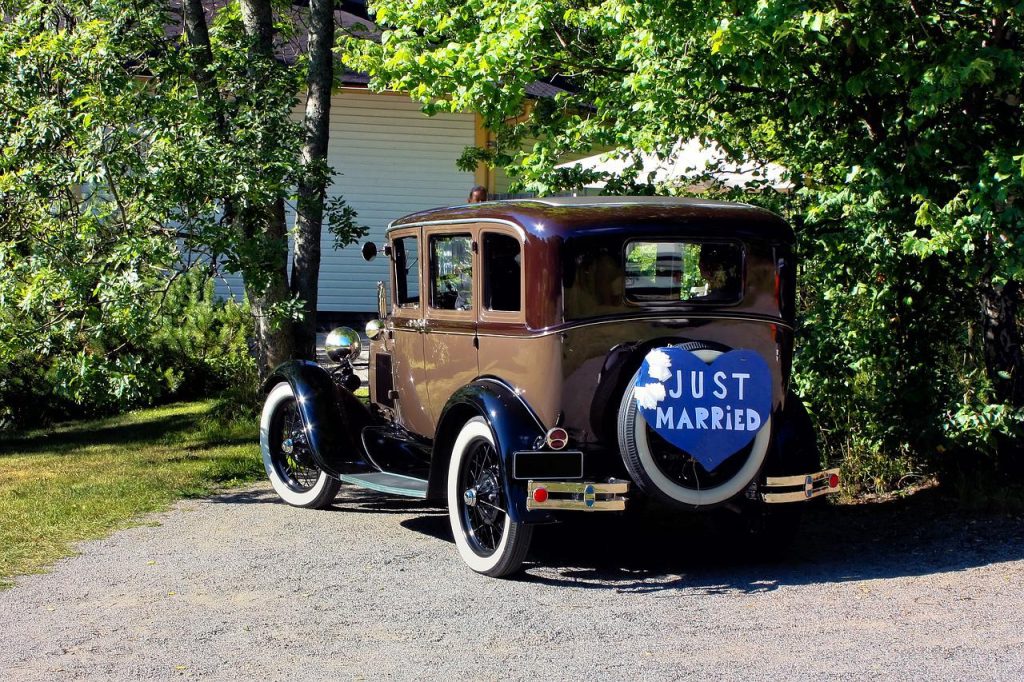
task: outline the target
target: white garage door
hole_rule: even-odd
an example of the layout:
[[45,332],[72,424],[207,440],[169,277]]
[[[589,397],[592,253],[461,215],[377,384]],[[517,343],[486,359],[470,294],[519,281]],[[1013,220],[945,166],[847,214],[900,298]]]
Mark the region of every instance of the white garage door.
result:
[[[406,214],[434,207],[464,203],[474,182],[474,174],[456,170],[455,162],[465,147],[474,144],[474,118],[472,114],[441,114],[428,118],[421,113],[418,106],[406,96],[343,90],[332,99],[330,151],[328,161],[338,174],[329,193],[343,196],[358,213],[357,222],[370,228],[369,236],[343,250],[333,250],[333,237],[324,229],[319,286],[318,311],[367,312],[376,311],[376,281],[387,280],[387,259],[380,257],[369,263],[362,260],[359,246],[369,239],[381,245],[387,223]],[[240,295],[242,288],[238,278],[230,277],[218,284],[218,293]],[[289,214],[289,226],[294,224],[294,215]]]
[[[474,143],[474,119],[472,114],[440,115],[428,118],[405,96],[346,91],[336,95],[332,101],[329,163],[339,172],[333,189],[358,211],[358,221],[372,230],[367,238],[382,244],[385,226],[394,219],[409,213],[439,206],[464,203],[474,182],[473,174],[456,170],[455,162],[465,147]],[[360,256],[359,244],[337,251],[332,248],[332,237],[324,231],[318,309],[326,311],[376,311],[376,281],[387,280],[387,261],[383,257],[366,264]]]

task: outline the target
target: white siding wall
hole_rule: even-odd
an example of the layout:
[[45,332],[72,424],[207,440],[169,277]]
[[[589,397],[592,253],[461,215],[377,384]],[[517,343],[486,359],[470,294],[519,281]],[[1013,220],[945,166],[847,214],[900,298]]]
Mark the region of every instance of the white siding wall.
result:
[[[337,173],[331,192],[342,196],[358,213],[358,222],[370,228],[369,236],[344,250],[333,250],[333,237],[325,230],[323,237],[318,309],[322,311],[367,312],[376,310],[376,280],[387,280],[387,260],[381,256],[368,264],[361,259],[359,247],[366,239],[382,244],[385,226],[392,220],[412,212],[440,206],[464,203],[474,182],[473,174],[457,171],[455,162],[465,147],[474,143],[474,118],[472,114],[442,114],[428,118],[405,96],[345,91],[335,94],[332,101],[329,161]],[[219,294],[241,293],[242,287],[236,277],[218,287]],[[289,214],[289,225],[293,224],[294,216]]]

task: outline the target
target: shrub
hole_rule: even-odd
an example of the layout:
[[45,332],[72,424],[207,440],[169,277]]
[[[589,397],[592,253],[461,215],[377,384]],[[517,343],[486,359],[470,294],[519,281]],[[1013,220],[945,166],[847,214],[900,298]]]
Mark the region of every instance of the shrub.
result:
[[112,414],[154,403],[222,395],[222,408],[230,417],[250,414],[257,400],[257,373],[247,339],[252,320],[246,304],[215,299],[213,283],[204,273],[193,270],[172,281],[163,297],[140,304],[139,316],[148,320],[139,338],[93,338],[74,348],[67,340],[55,337],[42,345],[47,352],[21,351],[8,363],[0,365],[0,430],[44,425],[58,420]]
[[255,385],[257,375],[248,340],[251,321],[248,306],[231,300],[219,300],[214,297],[214,282],[201,272],[193,271],[179,278],[171,287],[159,310],[148,350],[168,372],[168,390],[173,398],[188,399],[217,394],[227,389],[237,389]]

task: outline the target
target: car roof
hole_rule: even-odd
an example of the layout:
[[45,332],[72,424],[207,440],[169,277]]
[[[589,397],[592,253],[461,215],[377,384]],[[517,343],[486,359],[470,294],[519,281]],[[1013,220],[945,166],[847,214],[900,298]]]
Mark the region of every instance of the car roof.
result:
[[510,223],[520,227],[527,233],[544,239],[554,236],[570,237],[596,233],[606,234],[610,232],[682,234],[695,233],[793,241],[792,231],[785,221],[769,211],[742,203],[682,197],[608,197],[552,197],[493,201],[438,208],[414,213],[395,220],[389,226],[389,230],[416,225],[449,223],[492,222]]

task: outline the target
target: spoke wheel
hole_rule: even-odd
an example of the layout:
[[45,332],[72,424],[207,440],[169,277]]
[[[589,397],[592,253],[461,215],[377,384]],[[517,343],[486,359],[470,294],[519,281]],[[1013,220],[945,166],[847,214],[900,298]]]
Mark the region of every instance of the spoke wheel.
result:
[[477,417],[467,422],[456,439],[451,458],[448,477],[448,494],[449,516],[456,545],[463,560],[475,571],[494,577],[506,576],[519,570],[527,552],[532,535],[532,526],[512,521],[508,514],[508,501],[505,495],[501,462],[489,426],[482,418]]
[[505,502],[499,486],[499,462],[494,448],[486,440],[478,439],[471,444],[460,477],[460,486],[463,491],[463,521],[471,547],[479,556],[489,556],[497,550],[503,534],[506,521]]
[[280,383],[269,393],[262,413],[260,434],[262,459],[269,479],[275,491],[288,504],[301,507],[323,508],[331,504],[340,486],[340,482],[321,471],[313,459],[300,413],[290,386],[286,383]]

